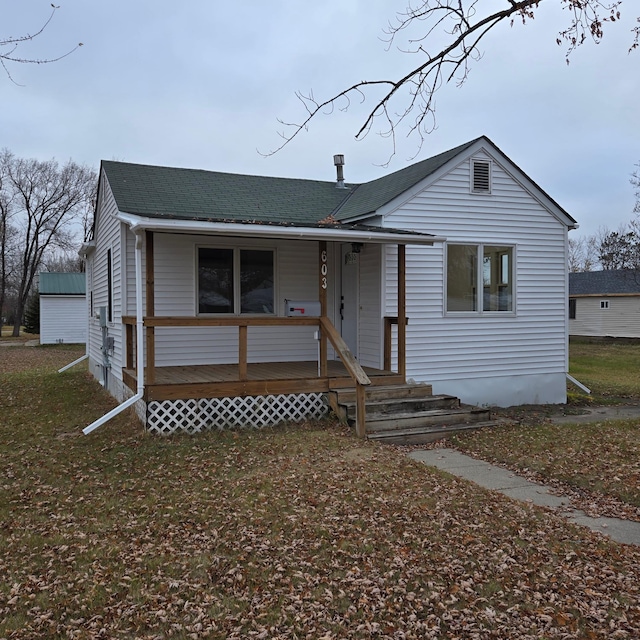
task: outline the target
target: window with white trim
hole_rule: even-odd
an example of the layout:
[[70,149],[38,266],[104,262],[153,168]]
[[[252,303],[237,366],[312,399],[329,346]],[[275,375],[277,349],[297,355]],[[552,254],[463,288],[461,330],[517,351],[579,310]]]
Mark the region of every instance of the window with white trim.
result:
[[274,314],[274,250],[230,248],[198,247],[198,314]]
[[514,286],[513,247],[484,244],[448,244],[446,255],[446,312],[514,312]]
[[609,309],[609,300],[601,300],[600,303],[600,309],[604,310]]

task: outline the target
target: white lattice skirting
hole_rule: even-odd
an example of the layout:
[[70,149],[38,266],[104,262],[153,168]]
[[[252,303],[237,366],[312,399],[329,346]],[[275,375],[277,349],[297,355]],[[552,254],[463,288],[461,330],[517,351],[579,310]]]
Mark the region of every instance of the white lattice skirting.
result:
[[325,396],[319,392],[309,394],[287,394],[263,396],[233,397],[194,400],[152,401],[147,406],[147,429],[152,432],[167,435],[180,431],[195,433],[209,429],[244,428],[257,428],[274,425],[283,422],[298,422],[308,419],[322,418],[329,410]]

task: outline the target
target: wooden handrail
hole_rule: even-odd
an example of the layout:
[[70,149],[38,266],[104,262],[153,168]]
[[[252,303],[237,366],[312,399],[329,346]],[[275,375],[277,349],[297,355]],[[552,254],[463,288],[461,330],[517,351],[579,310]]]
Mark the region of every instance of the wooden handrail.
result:
[[341,359],[350,376],[359,384],[367,386],[371,384],[371,381],[364,371],[359,363],[355,358],[345,342],[332,323],[327,317],[319,318],[322,328],[326,333],[329,340]]
[[320,318],[320,322],[322,330],[327,336],[333,347],[338,354],[349,374],[354,381],[356,386],[356,434],[360,437],[364,438],[366,434],[366,396],[365,387],[371,384],[371,381],[362,368],[330,320],[326,316]]
[[180,327],[233,326],[318,326],[319,322],[319,317],[295,317],[259,316],[241,317],[237,316],[217,317],[187,317],[155,316],[155,317],[144,317],[144,325],[148,327]]

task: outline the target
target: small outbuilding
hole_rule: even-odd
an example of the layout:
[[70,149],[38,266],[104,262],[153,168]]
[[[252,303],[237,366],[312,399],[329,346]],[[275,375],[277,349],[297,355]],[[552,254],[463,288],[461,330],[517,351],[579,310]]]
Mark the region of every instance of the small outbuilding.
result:
[[40,344],[71,343],[86,343],[87,325],[86,281],[85,273],[73,273],[41,272],[39,276],[40,310]]
[[632,338],[640,338],[640,272],[633,270],[604,270],[600,271],[575,273],[569,273],[569,335],[574,336]]

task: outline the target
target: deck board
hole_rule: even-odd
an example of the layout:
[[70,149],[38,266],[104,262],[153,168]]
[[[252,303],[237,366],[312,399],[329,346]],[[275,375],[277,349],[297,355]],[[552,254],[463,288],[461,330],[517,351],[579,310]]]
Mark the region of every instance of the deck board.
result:
[[[314,361],[289,362],[247,363],[247,381],[241,381],[239,377],[239,368],[237,364],[229,364],[155,367],[155,383],[145,385],[145,394],[148,399],[163,400],[161,399],[219,397],[227,395],[245,395],[279,393],[293,393],[313,391],[322,392],[334,388],[353,387],[353,382],[341,361],[327,361],[327,378],[319,378],[318,373],[318,364]],[[395,372],[368,367],[362,367],[373,385],[401,383],[401,377]],[[128,385],[135,389],[136,374],[135,370],[123,369],[124,377]]]

